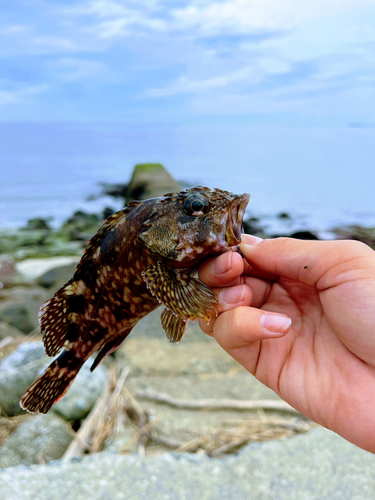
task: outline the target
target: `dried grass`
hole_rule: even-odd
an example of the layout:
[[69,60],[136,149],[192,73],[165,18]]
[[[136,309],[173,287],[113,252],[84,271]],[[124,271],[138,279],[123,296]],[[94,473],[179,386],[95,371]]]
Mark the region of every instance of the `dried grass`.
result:
[[[250,441],[264,441],[284,438],[306,432],[316,424],[301,417],[288,414],[288,408],[280,406],[280,417],[269,417],[263,410],[258,410],[253,417],[222,421],[219,429],[206,429],[199,433],[191,434],[194,438],[186,442],[179,442],[174,438],[166,434],[156,425],[162,418],[162,414],[155,417],[150,416],[135,397],[130,393],[125,384],[130,369],[125,368],[120,374],[113,363],[108,372],[108,377],[103,393],[90,413],[82,423],[71,444],[62,459],[66,461],[74,457],[89,453],[96,453],[102,451],[108,441],[120,434],[129,426],[132,430],[134,435],[121,449],[122,454],[137,451],[139,455],[152,454],[168,449],[178,452],[203,453],[213,457],[219,457],[236,451]],[[20,423],[32,417],[28,414],[12,417],[0,413],[0,448]],[[14,339],[9,337],[0,341],[0,360],[13,351],[23,342],[32,340],[31,336]],[[177,402],[186,404],[185,400],[176,400],[165,394],[161,395],[153,392],[156,400],[162,398],[164,403],[175,407]],[[213,404],[211,400],[190,400],[190,404],[197,409],[192,411],[206,411],[205,403]],[[220,408],[220,400],[215,401],[215,412]],[[229,404],[227,400],[222,400],[224,407]],[[236,409],[241,410],[240,402]]]
[[[78,446],[80,455],[85,451],[93,453],[101,451],[104,447],[106,442],[114,436],[123,432],[128,425],[136,433],[121,449],[122,454],[134,451],[134,446],[140,455],[156,453],[166,448],[178,452],[202,452],[212,457],[219,457],[236,451],[250,441],[266,441],[272,439],[279,439],[306,432],[316,424],[305,419],[301,416],[297,417],[285,416],[285,409],[281,417],[268,417],[264,411],[258,410],[256,416],[222,421],[220,429],[206,429],[186,443],[178,442],[169,436],[165,436],[156,425],[162,418],[162,414],[153,418],[144,411],[141,405],[125,386],[125,381],[128,374],[127,368],[119,376],[113,366],[109,372],[107,386],[103,394],[105,404],[99,405],[100,411],[93,421],[92,416],[98,411],[94,409],[80,428],[87,429],[86,420],[89,424],[90,436],[83,446]],[[197,406],[204,410],[204,400],[197,400]],[[171,397],[172,407],[176,402]],[[215,405],[220,408],[220,399]],[[71,458],[71,454],[67,453],[66,459]]]

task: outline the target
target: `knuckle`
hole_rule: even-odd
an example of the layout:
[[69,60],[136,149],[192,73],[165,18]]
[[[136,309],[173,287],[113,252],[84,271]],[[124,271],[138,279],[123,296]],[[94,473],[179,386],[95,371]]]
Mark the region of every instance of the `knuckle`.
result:
[[230,322],[230,327],[233,331],[237,331],[242,330],[243,322],[243,308],[241,307],[237,307],[231,311]]
[[373,253],[373,250],[365,243],[361,241],[355,240],[346,240],[342,243],[345,244],[346,249],[354,254],[368,254],[372,251]]

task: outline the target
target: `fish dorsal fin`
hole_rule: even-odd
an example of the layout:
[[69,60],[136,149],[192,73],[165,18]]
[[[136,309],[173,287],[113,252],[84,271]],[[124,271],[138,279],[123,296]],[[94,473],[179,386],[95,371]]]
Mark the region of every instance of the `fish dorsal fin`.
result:
[[191,276],[189,272],[172,268],[160,261],[158,261],[155,265],[148,267],[142,274],[150,293],[168,308],[176,314],[186,319],[193,319],[202,318],[209,322],[210,317],[209,310],[215,310],[214,306],[218,304],[217,298],[214,292],[201,281]]
[[179,343],[182,339],[188,328],[189,321],[175,314],[170,310],[165,307],[161,315],[161,322],[162,326],[165,331],[167,337],[171,343]]
[[[101,245],[104,239],[109,233],[122,225],[131,211],[142,202],[135,201],[130,203],[122,210],[115,213],[105,220],[103,225],[91,239],[75,271],[73,278],[55,293],[54,297],[43,304],[40,309],[39,316],[39,322],[47,355],[54,356],[59,353],[66,341],[73,342],[78,338],[78,333],[83,323],[88,320],[85,316],[87,301],[90,300],[90,291],[86,284],[88,274],[90,274],[94,261],[95,253]],[[110,246],[111,240],[108,245],[108,250],[113,251]]]
[[75,310],[78,311],[81,303],[82,306],[86,299],[83,294],[84,290],[84,283],[81,281],[75,281],[72,279],[57,292],[51,299],[47,301],[41,306],[38,317],[41,331],[47,356],[56,356],[64,346],[66,341],[73,341],[77,338],[79,327],[83,322],[83,315],[78,312],[70,312],[72,298],[75,302]]

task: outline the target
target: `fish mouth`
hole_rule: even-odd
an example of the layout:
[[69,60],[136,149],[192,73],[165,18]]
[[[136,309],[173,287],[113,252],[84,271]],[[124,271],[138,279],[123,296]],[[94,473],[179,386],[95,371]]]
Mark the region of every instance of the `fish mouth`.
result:
[[241,241],[241,235],[243,231],[243,219],[245,212],[247,206],[249,202],[250,196],[247,192],[242,195],[234,199],[229,208],[229,215],[227,221],[226,228],[226,232],[225,236],[226,242],[229,247],[238,246]]

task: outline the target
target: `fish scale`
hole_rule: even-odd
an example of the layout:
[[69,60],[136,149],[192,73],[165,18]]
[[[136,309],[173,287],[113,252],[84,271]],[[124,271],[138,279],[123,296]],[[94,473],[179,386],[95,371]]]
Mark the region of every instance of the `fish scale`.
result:
[[25,393],[20,402],[21,407],[33,413],[47,413],[53,404],[64,396],[83,364],[94,352],[99,351],[91,369],[95,369],[105,356],[111,353],[123,342],[137,322],[161,304],[165,306],[160,320],[170,342],[180,342],[187,329],[189,320],[200,318],[210,319],[210,310],[216,311],[217,303],[216,295],[195,276],[199,264],[205,258],[228,251],[238,251],[241,238],[243,216],[249,199],[249,194],[237,195],[221,190],[197,186],[177,193],[169,193],[162,197],[129,203],[127,207],[108,218],[90,241],[72,278],[48,301],[41,306],[39,318],[46,353],[51,356],[59,355]]

